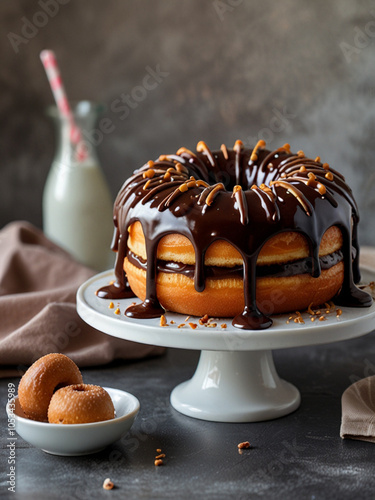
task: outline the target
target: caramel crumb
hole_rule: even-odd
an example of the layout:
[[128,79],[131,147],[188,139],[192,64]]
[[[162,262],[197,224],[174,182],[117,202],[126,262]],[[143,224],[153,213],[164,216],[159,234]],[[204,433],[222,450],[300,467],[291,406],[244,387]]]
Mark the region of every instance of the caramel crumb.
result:
[[189,322],[191,323],[188,323],[190,327],[190,328],[195,329],[196,329],[198,325],[195,323]]
[[324,195],[326,192],[326,187],[322,184],[319,183],[318,186],[318,190],[321,195]]
[[157,459],[154,461],[154,465],[156,466],[160,466],[163,465],[163,460],[161,459]]
[[111,478],[106,478],[103,483],[103,488],[107,490],[110,490],[114,488],[114,483],[109,479]]
[[188,187],[186,183],[185,183],[183,184],[182,184],[178,187],[179,191],[184,192],[186,192],[188,189]]
[[238,444],[238,449],[246,449],[250,448],[251,445],[250,444],[247,440],[246,442],[242,442]]
[[154,177],[155,173],[155,171],[151,168],[150,168],[145,172],[143,174],[143,178],[147,178],[150,179]]
[[227,325],[223,323],[222,325],[221,323],[221,328],[224,329],[228,328],[227,327]]
[[257,153],[259,148],[264,149],[266,145],[266,144],[264,140],[259,140],[254,148],[250,157],[251,162],[252,161],[256,161],[258,159],[258,155]]
[[327,163],[323,163],[323,167],[325,170],[329,170],[329,164]]
[[108,307],[109,309],[113,309],[114,307],[114,303],[112,302],[111,301]]
[[160,326],[163,327],[167,326],[167,321],[165,317],[165,315],[161,315],[160,320]]
[[158,454],[155,458],[156,459],[166,458],[164,457],[167,456],[163,453]]
[[229,156],[228,157],[228,152],[226,147],[225,144],[222,144],[220,149],[221,149],[222,152],[225,159],[228,160]]
[[206,323],[207,323],[208,319],[209,319],[208,314],[205,314],[204,316],[199,319],[199,324],[202,325]]
[[332,181],[334,177],[333,176],[332,172],[328,172],[325,174],[325,178],[329,180],[330,181]]
[[318,156],[315,158],[315,162],[320,162],[321,159],[320,156]]
[[121,309],[117,308],[116,309],[114,312],[116,315],[120,315],[120,310]]

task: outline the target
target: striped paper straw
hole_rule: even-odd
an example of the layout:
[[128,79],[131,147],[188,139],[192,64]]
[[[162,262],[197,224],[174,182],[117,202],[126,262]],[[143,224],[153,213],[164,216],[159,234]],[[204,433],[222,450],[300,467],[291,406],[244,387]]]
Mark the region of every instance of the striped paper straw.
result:
[[59,68],[57,64],[55,53],[51,50],[43,50],[40,54],[41,60],[46,72],[49,83],[59,111],[64,118],[68,119],[70,126],[70,141],[77,147],[76,152],[78,160],[82,161],[87,158],[87,151],[82,138],[82,134],[80,129],[75,122],[73,114],[69,104],[63,83],[61,77]]

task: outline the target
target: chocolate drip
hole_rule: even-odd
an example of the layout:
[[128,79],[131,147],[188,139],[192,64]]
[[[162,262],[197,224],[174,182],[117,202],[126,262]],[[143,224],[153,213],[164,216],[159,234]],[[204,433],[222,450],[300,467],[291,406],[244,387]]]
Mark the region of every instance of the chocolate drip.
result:
[[243,255],[243,270],[244,296],[245,306],[243,312],[235,317],[232,322],[233,326],[240,329],[249,329],[256,330],[269,328],[273,324],[272,320],[259,311],[256,301],[256,260],[247,255]]
[[133,317],[154,317],[164,312],[156,296],[157,244],[164,235],[177,232],[190,240],[195,250],[194,282],[196,291],[203,291],[208,271],[204,264],[205,251],[213,242],[221,239],[227,241],[242,255],[245,308],[232,322],[237,328],[260,329],[269,327],[273,322],[256,308],[256,295],[257,257],[264,243],[278,233],[295,230],[305,236],[310,248],[311,275],[320,276],[319,246],[323,235],[331,226],[338,226],[344,235],[343,256],[345,264],[344,283],[339,295],[340,304],[355,306],[370,306],[371,297],[354,286],[359,279],[358,252],[352,263],[351,252],[352,245],[358,250],[357,234],[358,212],[354,198],[342,175],[319,161],[306,158],[302,151],[292,155],[288,144],[272,152],[266,150],[264,142],[260,140],[253,150],[246,149],[239,140],[233,149],[222,148],[212,153],[202,140],[194,153],[183,147],[174,155],[163,156],[139,169],[124,185],[117,196],[114,208],[115,233],[112,248],[118,253],[115,269],[116,281],[110,289],[128,291],[122,265],[127,252],[128,228],[136,221],[140,222],[144,232],[147,256],[146,299],[142,304],[128,309],[126,314]]

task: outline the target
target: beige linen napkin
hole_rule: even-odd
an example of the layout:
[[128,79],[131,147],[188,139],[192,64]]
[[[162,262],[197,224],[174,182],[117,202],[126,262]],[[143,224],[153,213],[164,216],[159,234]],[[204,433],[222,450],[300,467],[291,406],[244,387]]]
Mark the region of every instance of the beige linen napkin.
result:
[[80,366],[101,365],[116,359],[136,359],[151,355],[161,354],[164,349],[119,339],[107,335],[87,325],[77,314],[75,300],[77,288],[96,272],[74,261],[66,252],[47,239],[42,232],[26,222],[14,222],[0,230],[0,376],[21,375],[24,370],[38,358],[50,352],[60,352],[69,356]]
[[365,269],[367,269],[375,273],[375,248],[373,247],[363,246],[365,247],[361,247],[360,254],[360,266]]
[[371,376],[363,379],[353,384],[343,393],[342,400],[342,420],[340,432],[340,437],[367,441],[375,443],[375,376]]
[[[342,397],[342,419],[340,431],[340,435],[343,439],[348,438],[372,442],[375,442],[375,376],[371,376],[357,381],[345,390]],[[361,247],[360,262],[362,268],[375,272],[375,248],[369,247]]]

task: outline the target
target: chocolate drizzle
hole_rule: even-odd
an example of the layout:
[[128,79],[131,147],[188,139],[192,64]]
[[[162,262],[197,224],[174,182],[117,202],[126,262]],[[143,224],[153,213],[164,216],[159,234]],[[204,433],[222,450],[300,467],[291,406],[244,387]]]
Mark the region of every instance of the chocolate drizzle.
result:
[[[259,311],[256,304],[257,257],[265,241],[284,231],[296,231],[304,235],[310,247],[311,276],[320,277],[319,245],[325,231],[332,226],[339,226],[343,235],[344,282],[336,300],[337,304],[362,307],[371,305],[372,298],[353,284],[359,281],[357,227],[359,216],[353,195],[343,176],[318,159],[307,159],[302,151],[292,155],[288,144],[271,152],[266,150],[264,142],[260,140],[253,150],[246,149],[239,140],[231,151],[222,145],[221,150],[211,152],[205,143],[200,140],[196,153],[181,147],[175,155],[162,156],[154,162],[149,162],[125,182],[116,199],[114,209],[115,232],[111,249],[118,252],[115,269],[116,281],[110,288],[101,289],[97,295],[110,298],[112,291],[128,294],[129,290],[123,268],[124,259],[128,252],[127,243],[128,227],[137,220],[141,223],[145,239],[147,260],[146,283],[146,298],[143,303],[127,308],[126,315],[139,318],[160,316],[164,311],[158,301],[156,292],[157,248],[160,239],[167,234],[178,233],[187,237],[195,249],[194,283],[197,292],[204,291],[206,277],[205,254],[209,246],[216,240],[225,240],[238,250],[243,259],[244,311],[233,320],[233,326],[246,329],[262,329],[270,326],[273,322]],[[356,256],[352,262],[352,244],[356,251]]]

